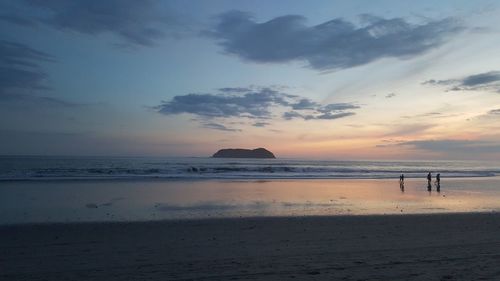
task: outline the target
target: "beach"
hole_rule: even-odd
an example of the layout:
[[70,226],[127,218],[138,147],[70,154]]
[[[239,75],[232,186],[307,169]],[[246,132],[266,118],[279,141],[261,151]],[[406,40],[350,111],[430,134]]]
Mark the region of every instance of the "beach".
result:
[[144,222],[29,224],[0,226],[1,271],[0,280],[497,280],[500,275],[500,215],[496,213],[457,214],[298,217],[238,218]]
[[393,1],[281,1],[277,0],[239,1],[0,0],[0,200],[0,281],[167,280],[381,280],[500,280],[500,47],[500,1]]
[[[91,176],[82,176],[87,168],[30,168],[23,179],[5,172],[0,187],[0,280],[497,280],[500,275],[500,176],[488,176],[493,169],[476,169],[472,178],[470,166],[455,168],[450,163],[447,169],[458,177],[443,176],[439,190],[434,179],[429,191],[425,177],[408,177],[402,186],[397,178],[384,178],[395,173],[396,163],[354,163],[342,175],[351,178],[291,178],[264,178],[267,174],[276,177],[269,169],[279,170],[275,165],[265,169],[258,166],[259,174],[255,175],[251,164],[245,163],[244,174],[232,179],[233,172],[218,179],[219,173],[213,172],[206,178],[169,178],[106,175],[98,178],[93,167]],[[359,178],[373,173],[377,178]],[[221,170],[219,162],[212,171]],[[418,173],[429,168],[421,166]]]

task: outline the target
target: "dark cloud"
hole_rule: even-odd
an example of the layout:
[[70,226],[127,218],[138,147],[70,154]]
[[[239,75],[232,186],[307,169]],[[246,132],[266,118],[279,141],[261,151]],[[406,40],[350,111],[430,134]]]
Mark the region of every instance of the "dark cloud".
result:
[[480,85],[489,84],[493,82],[497,82],[500,81],[500,71],[492,71],[490,72],[473,75],[466,77],[463,79],[461,84],[464,86],[476,86]]
[[[262,88],[225,88],[219,89],[219,93],[215,94],[195,94],[193,93],[181,96],[176,96],[170,101],[164,101],[158,106],[154,107],[158,112],[167,115],[186,113],[194,114],[202,117],[215,118],[243,117],[248,118],[268,118],[272,117],[270,109],[274,107],[290,107],[296,111],[285,112],[283,117],[288,120],[299,117],[307,120],[312,119],[334,119],[354,114],[344,114],[346,110],[351,110],[360,108],[359,106],[349,103],[338,103],[321,105],[308,99],[300,98],[294,95],[287,94],[267,87]],[[298,110],[305,111],[310,114],[303,114],[296,112]]]
[[272,116],[268,108],[279,105],[284,106],[289,105],[289,95],[284,94],[273,89],[265,87],[246,91],[229,92],[225,90],[216,94],[197,94],[193,93],[181,96],[175,96],[171,101],[165,102],[155,108],[158,112],[166,115],[186,113],[189,113],[204,117],[235,117],[266,118]]
[[6,13],[0,16],[0,20],[15,24],[26,26],[34,26],[38,24],[45,24],[58,29],[93,35],[108,33],[116,35],[122,38],[126,45],[147,46],[152,46],[160,39],[168,36],[173,37],[179,36],[187,30],[181,19],[169,11],[161,8],[158,1],[152,0],[137,1],[133,0],[75,0],[71,1],[59,0],[25,0],[34,16],[30,17],[14,12]]
[[296,118],[304,118],[305,120],[305,116],[295,111],[288,111],[290,112],[286,112],[283,114],[283,118],[287,120],[290,120]]
[[40,63],[44,62],[53,61],[53,58],[47,54],[31,48],[23,44],[2,40],[0,40],[0,97],[3,98],[7,97],[19,92],[28,92],[35,90],[47,89],[44,82],[48,76],[41,70]]
[[[361,108],[359,106],[349,103],[337,103],[322,105],[309,99],[285,93],[272,87],[249,87],[247,88],[220,88],[216,94],[209,93],[201,94],[192,93],[185,95],[174,96],[170,101],[163,101],[160,105],[152,107],[153,110],[165,115],[171,115],[187,113],[200,117],[197,121],[209,119],[241,118],[250,119],[259,119],[251,125],[257,127],[264,127],[271,124],[268,122],[264,122],[261,120],[269,120],[275,117],[272,113],[273,109],[283,108],[291,110],[283,113],[282,118],[286,120],[291,120],[297,118],[307,120],[331,120],[354,115],[355,113],[349,111]],[[237,131],[237,129],[228,128],[223,124],[218,123],[204,122],[202,127],[226,131]]]
[[338,18],[313,26],[308,26],[304,17],[296,15],[287,15],[275,18],[266,22],[259,23],[248,13],[237,11],[230,11],[219,16],[218,21],[214,28],[206,33],[217,40],[227,53],[236,55],[246,60],[258,62],[270,62],[277,63],[298,60],[307,61],[310,67],[320,70],[341,69],[366,64],[384,57],[410,58],[428,51],[443,44],[449,36],[458,32],[463,29],[458,22],[452,19],[447,19],[419,24],[412,24],[401,18],[385,19],[368,15],[362,16],[366,25],[360,26],[348,21]]
[[10,67],[6,67],[0,66],[0,96],[6,96],[14,90],[35,90],[46,89],[44,82],[47,76],[44,72],[34,69],[19,69]]
[[386,95],[385,98],[391,98],[396,96],[396,94],[394,93],[390,93]]
[[229,128],[224,125],[218,123],[214,123],[212,122],[210,123],[204,123],[203,122],[202,127],[212,129],[223,131],[233,132],[240,131],[242,130],[237,129]]
[[4,40],[0,40],[0,63],[2,66],[19,67],[39,67],[39,63],[42,62],[53,61],[53,58],[49,55],[43,52],[34,49],[27,46],[23,44],[18,43]]
[[300,99],[297,103],[293,104],[292,105],[292,109],[297,110],[309,109],[313,109],[319,106],[319,104],[308,99],[303,98],[305,99]]
[[447,86],[449,91],[487,91],[496,92],[500,93],[500,71],[491,71],[489,72],[481,73],[468,76],[459,79],[437,80],[431,79],[421,83],[425,85],[440,86]]
[[14,102],[39,106],[41,105],[50,106],[73,107],[83,105],[51,97],[38,95],[40,91],[51,89],[45,84],[48,76],[42,69],[41,64],[47,62],[54,62],[53,57],[43,52],[34,49],[26,45],[8,41],[0,40],[0,103],[10,103]]

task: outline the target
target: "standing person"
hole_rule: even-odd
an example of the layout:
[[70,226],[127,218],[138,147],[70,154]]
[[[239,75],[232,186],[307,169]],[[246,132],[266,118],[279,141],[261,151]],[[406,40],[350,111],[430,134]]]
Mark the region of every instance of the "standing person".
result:
[[428,191],[431,191],[431,182],[432,178],[431,173],[430,171],[427,176],[428,184],[427,189],[428,187]]
[[438,192],[440,192],[440,174],[439,172],[436,176],[436,187]]
[[400,189],[404,194],[404,175],[405,174],[401,173],[400,178]]

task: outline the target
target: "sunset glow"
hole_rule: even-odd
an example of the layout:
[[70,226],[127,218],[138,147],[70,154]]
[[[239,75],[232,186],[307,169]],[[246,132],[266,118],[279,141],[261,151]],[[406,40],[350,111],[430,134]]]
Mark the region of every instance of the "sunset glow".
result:
[[3,74],[0,83],[0,104],[1,154],[66,155],[189,156],[208,156],[221,147],[268,148],[281,157],[293,158],[366,159],[497,159],[500,154],[500,69],[499,4],[493,1],[443,1],[438,4],[428,1],[403,4],[397,1],[382,1],[376,4],[369,1],[314,1],[314,5],[300,1],[290,1],[284,7],[277,1],[236,2],[232,1],[192,1],[186,6],[183,1],[120,1],[116,4],[124,9],[115,9],[112,1],[94,6],[95,12],[109,14],[114,21],[92,21],[92,25],[83,24],[92,14],[82,12],[86,1],[74,1],[70,3],[3,1],[0,7],[5,12],[1,20],[0,60]]

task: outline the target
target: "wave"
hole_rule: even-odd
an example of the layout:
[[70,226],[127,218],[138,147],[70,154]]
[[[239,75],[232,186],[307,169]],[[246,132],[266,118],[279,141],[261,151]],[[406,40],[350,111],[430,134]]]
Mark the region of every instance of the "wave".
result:
[[0,180],[5,181],[28,180],[68,180],[103,179],[129,179],[152,178],[177,179],[295,179],[303,178],[334,179],[375,179],[398,178],[402,171],[406,178],[425,178],[428,171],[441,173],[441,177],[488,177],[495,176],[500,173],[500,169],[473,168],[466,166],[441,165],[441,167],[434,165],[424,165],[407,162],[402,165],[398,162],[379,164],[375,162],[348,164],[339,162],[329,163],[312,163],[303,161],[299,162],[255,163],[255,161],[218,163],[219,161],[199,163],[191,162],[177,162],[145,163],[130,165],[111,163],[102,163],[98,166],[94,163],[78,164],[72,166],[58,165],[51,167],[0,168]]

